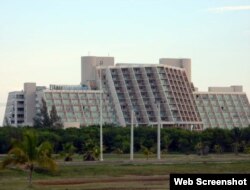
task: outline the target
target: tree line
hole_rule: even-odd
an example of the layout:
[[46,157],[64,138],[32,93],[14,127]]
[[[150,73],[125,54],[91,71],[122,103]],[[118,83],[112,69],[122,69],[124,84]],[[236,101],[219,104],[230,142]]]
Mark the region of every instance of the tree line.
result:
[[[233,152],[237,154],[239,152],[246,153],[250,153],[250,126],[245,128],[224,129],[216,128],[207,129],[203,131],[191,131],[179,128],[165,128],[161,129],[161,149],[163,153],[183,153],[187,154],[191,153],[204,154],[212,153]],[[0,154],[6,154],[11,147],[13,140],[21,141],[23,139],[23,135],[28,129],[36,132],[38,141],[38,145],[45,141],[53,144],[53,152],[58,154],[64,152],[70,155],[74,153],[85,154],[89,152],[89,151],[98,153],[99,143],[99,126],[95,126],[83,127],[79,129],[75,128],[64,129],[51,127],[49,128],[19,127],[18,128],[10,127],[0,127]],[[109,125],[104,125],[103,130],[103,139],[104,153],[129,153],[130,149],[130,127],[117,127]],[[157,149],[157,127],[136,127],[134,130],[134,152],[148,152],[155,153]]]

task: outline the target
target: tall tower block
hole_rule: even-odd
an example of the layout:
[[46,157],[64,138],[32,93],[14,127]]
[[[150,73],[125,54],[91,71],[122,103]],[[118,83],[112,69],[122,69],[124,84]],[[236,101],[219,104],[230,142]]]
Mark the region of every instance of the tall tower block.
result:
[[96,76],[96,66],[114,66],[114,57],[106,57],[88,56],[82,56],[81,59],[81,85],[87,85],[89,82],[96,81],[97,77]]
[[185,69],[186,74],[189,81],[190,82],[192,82],[191,77],[191,59],[186,59],[188,58],[183,59],[167,58],[161,58],[159,61],[160,64],[163,64],[175,67],[177,67]]

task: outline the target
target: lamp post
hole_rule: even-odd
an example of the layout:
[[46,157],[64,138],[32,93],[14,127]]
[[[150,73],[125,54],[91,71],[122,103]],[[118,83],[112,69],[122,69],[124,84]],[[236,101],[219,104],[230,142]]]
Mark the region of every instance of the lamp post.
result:
[[[102,110],[102,92],[103,94],[102,89],[102,71],[100,67],[100,161],[103,161],[103,125],[102,127],[103,123]],[[100,61],[100,66],[103,65],[103,61]]]
[[131,130],[130,145],[130,160],[132,161],[134,158],[134,122],[133,124],[134,118],[134,112],[135,111],[131,110]]
[[157,105],[158,111],[158,120],[157,135],[157,159],[160,160],[161,158],[161,138],[160,140],[161,136],[161,130],[160,132],[161,126],[161,119],[160,112],[161,114],[160,109],[160,104],[158,101]]
[[192,124],[190,128],[191,128],[191,131],[193,131],[194,127]]

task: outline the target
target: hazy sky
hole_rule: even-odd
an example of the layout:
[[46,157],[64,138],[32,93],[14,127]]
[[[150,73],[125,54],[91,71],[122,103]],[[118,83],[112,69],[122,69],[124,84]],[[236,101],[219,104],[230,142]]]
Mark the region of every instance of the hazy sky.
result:
[[39,85],[60,84],[80,84],[80,57],[85,55],[114,56],[116,62],[124,62],[155,63],[162,57],[181,58],[192,58],[192,79],[195,85],[201,90],[206,90],[208,86],[218,86],[243,85],[250,99],[250,0],[137,0],[32,0],[0,0],[0,126],[2,122],[8,91],[21,90],[24,82],[35,82]]

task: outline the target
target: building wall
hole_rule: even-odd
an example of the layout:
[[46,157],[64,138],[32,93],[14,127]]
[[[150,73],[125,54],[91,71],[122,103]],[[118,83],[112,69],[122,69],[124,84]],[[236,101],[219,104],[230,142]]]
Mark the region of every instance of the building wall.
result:
[[[36,113],[40,111],[40,105],[42,97],[41,93],[42,93],[45,88],[40,86],[37,87],[35,83],[24,83],[24,90],[11,92],[9,93],[4,117],[8,119],[8,123],[12,125],[13,126],[22,126],[26,125],[33,126],[33,119],[36,114]],[[4,121],[3,125],[6,125],[6,122]]]
[[[3,125],[7,125],[7,123],[13,126],[18,126],[23,124],[25,119],[24,118],[25,111],[24,102],[24,95],[23,91],[15,91],[9,93],[8,96],[5,112]],[[7,119],[8,121],[5,120]]]
[[250,125],[250,106],[246,94],[241,92],[194,92],[194,95],[198,109],[204,124],[204,128],[215,128],[215,127],[231,129],[234,127],[246,127]]
[[241,86],[231,86],[229,87],[209,87],[208,90],[210,92],[243,92],[243,87]]
[[[160,109],[160,121],[163,126],[179,126],[185,128],[200,130],[204,128],[218,127],[222,128],[245,127],[250,125],[250,106],[246,95],[243,91],[242,86],[219,87],[210,87],[208,92],[198,92],[194,87],[191,81],[191,59],[169,59],[163,58],[159,60],[160,64],[120,64],[114,65],[114,57],[107,57],[85,56],[81,58],[81,85],[86,84],[90,90],[86,90],[85,86],[52,85],[50,90],[40,87],[36,87],[36,83],[24,83],[24,91],[18,91],[9,93],[5,115],[13,126],[24,125],[32,125],[35,114],[40,111],[41,103],[41,99],[45,98],[49,112],[54,104],[58,114],[64,123],[79,124],[86,126],[100,123],[100,111],[102,108],[103,114],[103,123],[114,123],[123,126],[130,125],[131,121],[131,116],[134,112],[134,123],[137,125],[154,125],[158,124],[159,111]],[[103,104],[101,109],[100,104],[100,95],[101,91]],[[102,81],[102,87],[98,84]]]
[[[171,67],[165,65],[156,65],[141,66],[137,65],[123,65],[101,69],[105,70],[102,81],[103,81],[103,87],[112,98],[112,101],[119,104],[115,107],[119,119],[120,116],[120,121],[124,120],[126,125],[130,124],[131,120],[131,110],[135,111],[135,122],[139,125],[154,125],[158,123],[158,109],[157,104],[160,104],[161,120],[162,125],[177,125],[189,128],[193,125],[199,129],[201,129],[202,125],[198,112],[196,111],[196,107],[192,92],[191,84],[188,80],[184,69]],[[114,88],[111,87],[112,84]]]
[[[69,90],[44,90],[44,98],[46,102],[49,113],[53,105],[55,105],[57,113],[61,118],[64,123],[73,123],[77,122],[84,126],[93,125],[99,125],[100,121],[100,91],[94,90],[96,91],[91,91],[83,90],[79,91]],[[103,123],[116,123],[116,115],[106,95],[102,95],[103,101],[102,105],[103,116]]]
[[33,124],[33,118],[35,117],[36,111],[36,83],[24,83],[24,88],[25,110],[25,117],[24,115],[25,124],[28,125],[32,126]]
[[100,65],[105,66],[113,66],[114,64],[114,57],[106,57],[88,56],[85,56],[81,57],[81,84],[84,85],[82,84],[88,85],[90,81],[95,81],[97,80],[96,71],[96,67]]
[[182,59],[166,58],[161,58],[159,61],[160,64],[162,64],[166,65],[171,66],[182,68],[185,70],[187,77],[190,83],[191,81],[192,83],[191,67],[191,59]]

